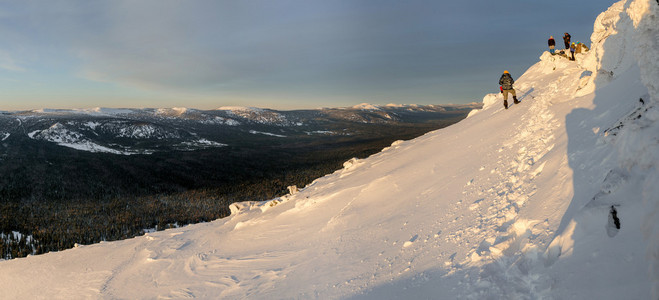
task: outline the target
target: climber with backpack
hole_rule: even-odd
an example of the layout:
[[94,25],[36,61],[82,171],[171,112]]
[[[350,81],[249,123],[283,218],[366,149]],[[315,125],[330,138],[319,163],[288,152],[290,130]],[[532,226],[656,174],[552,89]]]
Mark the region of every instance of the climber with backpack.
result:
[[512,94],[515,105],[516,104],[521,103],[517,100],[516,95],[516,93],[513,87],[514,81],[514,80],[510,74],[509,71],[505,70],[503,74],[501,76],[499,82],[500,85],[503,93],[504,101],[504,105],[505,109],[508,109],[508,104],[507,100],[508,96],[508,93]]

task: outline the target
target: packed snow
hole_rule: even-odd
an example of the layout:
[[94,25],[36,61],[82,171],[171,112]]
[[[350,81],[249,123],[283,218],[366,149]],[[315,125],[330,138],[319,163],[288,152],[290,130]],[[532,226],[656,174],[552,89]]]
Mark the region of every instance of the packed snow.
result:
[[659,78],[658,69],[659,5],[649,0],[623,0],[602,14],[595,23],[591,51],[577,55],[576,63],[547,53],[521,76],[513,74],[520,103],[504,110],[501,94],[485,95],[483,109],[454,125],[409,141],[398,141],[367,159],[350,159],[343,168],[285,196],[262,202],[244,202],[231,205],[232,216],[216,221],[156,232],[128,240],[77,247],[71,250],[0,262],[0,289],[5,297],[15,299],[54,298],[154,299],[159,298],[287,299],[291,298],[356,299],[659,299],[659,133]]

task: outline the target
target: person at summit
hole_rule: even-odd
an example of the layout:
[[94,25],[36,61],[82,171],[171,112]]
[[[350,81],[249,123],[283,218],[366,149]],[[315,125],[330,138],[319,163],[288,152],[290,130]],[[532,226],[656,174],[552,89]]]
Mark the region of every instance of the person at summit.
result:
[[549,50],[552,55],[556,54],[555,53],[555,41],[553,37],[554,36],[550,36],[549,40],[548,41]]
[[570,44],[571,38],[570,34],[566,32],[563,37],[565,48],[566,50],[570,48]]
[[507,100],[509,92],[511,94],[512,94],[515,105],[516,104],[521,103],[517,100],[516,96],[516,93],[513,87],[514,81],[514,80],[510,74],[509,71],[505,70],[503,74],[501,76],[499,82],[500,85],[502,90],[503,90],[504,104],[505,109],[508,109],[508,104]]
[[570,47],[570,51],[571,55],[570,59],[571,61],[575,61],[575,55],[576,47],[575,43],[572,43]]

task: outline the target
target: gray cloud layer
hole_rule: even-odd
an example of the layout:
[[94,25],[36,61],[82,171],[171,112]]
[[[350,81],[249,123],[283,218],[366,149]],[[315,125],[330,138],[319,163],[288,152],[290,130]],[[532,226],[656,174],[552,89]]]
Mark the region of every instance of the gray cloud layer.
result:
[[[0,33],[6,37],[0,57],[0,68],[19,70],[23,68],[17,61],[31,61],[46,64],[54,63],[63,52],[73,55],[72,61],[77,60],[79,75],[92,80],[121,84],[144,89],[215,94],[253,94],[279,93],[283,94],[344,93],[359,97],[389,93],[398,97],[409,96],[429,99],[440,93],[476,100],[471,95],[482,96],[482,87],[471,94],[464,91],[471,86],[483,86],[492,75],[483,72],[500,72],[500,68],[523,69],[543,51],[547,35],[582,27],[578,18],[585,18],[584,24],[592,24],[594,17],[606,4],[593,5],[599,0],[575,2],[561,1],[534,3],[527,1],[374,1],[352,0],[328,1],[259,1],[83,1],[21,2],[0,12]],[[553,23],[567,20],[573,20],[559,27]]]

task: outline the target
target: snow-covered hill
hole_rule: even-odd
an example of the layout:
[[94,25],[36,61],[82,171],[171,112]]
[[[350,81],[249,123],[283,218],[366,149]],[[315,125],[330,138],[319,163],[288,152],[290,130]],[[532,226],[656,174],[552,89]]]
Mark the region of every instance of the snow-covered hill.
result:
[[151,154],[172,149],[187,151],[221,147],[243,142],[256,132],[265,133],[269,136],[297,138],[311,132],[323,132],[327,135],[365,134],[362,124],[374,125],[372,130],[377,131],[376,126],[390,126],[424,124],[439,124],[443,127],[462,119],[471,109],[483,107],[479,102],[462,105],[415,105],[388,107],[375,111],[359,108],[343,108],[285,111],[246,107],[224,107],[214,110],[201,110],[186,108],[168,108],[116,109],[104,108],[82,109],[44,109],[0,114],[0,140],[4,140],[13,135],[12,144],[25,142],[25,138],[52,143],[82,151],[128,155],[139,154]]
[[433,299],[657,299],[659,295],[659,174],[659,4],[649,0],[623,0],[598,17],[592,39],[592,51],[577,56],[577,63],[545,53],[515,84],[521,103],[504,110],[500,94],[486,95],[484,108],[457,124],[406,142],[397,142],[368,159],[347,161],[343,169],[317,180],[299,191],[270,201],[233,204],[231,217],[207,223],[153,233],[133,239],[78,247],[68,251],[0,262],[0,289],[3,297],[18,299],[50,298],[175,298],[278,299],[282,298]]

